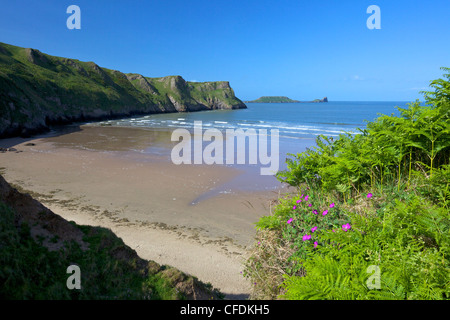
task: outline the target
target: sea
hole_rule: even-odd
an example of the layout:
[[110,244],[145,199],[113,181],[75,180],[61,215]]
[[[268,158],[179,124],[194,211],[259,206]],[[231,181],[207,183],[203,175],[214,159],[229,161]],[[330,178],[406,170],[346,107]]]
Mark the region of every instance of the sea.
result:
[[[275,178],[275,173],[286,169],[286,159],[309,148],[314,148],[318,136],[323,135],[337,139],[341,133],[360,134],[366,126],[368,121],[372,121],[381,115],[399,115],[398,107],[405,108],[409,102],[405,101],[331,101],[323,103],[247,103],[247,109],[229,110],[217,110],[194,112],[156,114],[117,120],[102,121],[94,124],[103,126],[136,127],[165,131],[170,130],[185,129],[193,134],[195,126],[201,123],[203,132],[209,129],[217,129],[225,135],[227,129],[235,130],[242,129],[247,132],[250,128],[259,134],[266,134],[271,137],[272,130],[278,130],[279,142],[277,153],[279,165],[272,175],[261,175],[261,163],[249,164],[249,154],[256,151],[248,147],[247,163],[242,164],[232,163],[226,163],[225,156],[223,165],[232,166],[242,170],[243,174],[229,184],[214,192],[224,193],[231,192],[236,189],[245,190],[263,190],[275,188],[281,183]],[[140,152],[169,157],[175,142],[170,143],[154,141]],[[268,147],[267,154],[271,154],[271,138],[267,140]],[[211,142],[203,142],[203,150],[206,145]]]
[[332,101],[324,103],[247,103],[247,109],[231,110],[216,110],[195,112],[170,113],[149,115],[141,117],[117,120],[104,121],[100,124],[106,125],[125,126],[174,129],[179,128],[193,129],[195,121],[201,121],[204,128],[216,128],[220,130],[231,129],[278,129],[282,137],[295,139],[300,138],[314,138],[321,134],[333,137],[338,137],[340,133],[348,132],[358,134],[358,128],[364,129],[367,121],[372,121],[381,114],[399,114],[396,106],[405,108],[408,102],[378,102]]

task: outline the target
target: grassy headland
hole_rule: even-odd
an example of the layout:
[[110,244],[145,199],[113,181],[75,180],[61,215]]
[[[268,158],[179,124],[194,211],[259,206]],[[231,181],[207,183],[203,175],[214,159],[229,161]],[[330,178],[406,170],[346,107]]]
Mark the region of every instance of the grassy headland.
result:
[[450,100],[450,68],[441,68],[446,72],[443,79],[433,80],[430,85],[435,91],[424,92],[425,105],[417,101],[409,104],[408,108],[399,108],[400,117],[382,115],[371,123],[358,135],[343,134],[336,140],[322,136],[318,137],[316,149],[293,155],[287,162],[287,170],[278,174],[278,179],[298,188],[298,195],[281,198],[272,215],[261,218],[257,225],[258,231],[253,253],[246,263],[246,275],[254,284],[252,299],[409,299],[450,299]]
[[259,98],[258,99],[249,101],[244,101],[247,103],[296,103],[301,101],[291,99],[287,97],[283,96],[263,96]]
[[245,103],[306,103],[310,102],[308,103],[314,102],[312,103],[328,102],[327,96],[322,99],[316,99],[312,101],[304,101],[294,100],[289,98],[285,96],[263,96],[259,98],[258,99],[249,101],[245,101]]
[[145,77],[139,74],[125,74],[119,71],[103,68],[94,63],[47,55],[37,50],[0,43],[0,137],[29,134],[48,129],[49,125],[96,119],[116,118],[134,115],[167,112],[194,111],[217,109],[231,109],[246,108],[245,104],[235,96],[234,92],[227,81],[207,82],[187,82],[180,76],[170,76],[159,78]]

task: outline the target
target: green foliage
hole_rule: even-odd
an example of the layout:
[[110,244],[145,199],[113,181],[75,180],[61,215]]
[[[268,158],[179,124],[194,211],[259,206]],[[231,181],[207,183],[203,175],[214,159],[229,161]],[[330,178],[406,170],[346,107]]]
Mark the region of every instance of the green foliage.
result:
[[[450,221],[447,211],[424,201],[419,196],[409,199],[408,204],[395,200],[376,211],[361,212],[351,214],[351,230],[347,231],[340,230],[334,233],[329,231],[319,232],[318,236],[322,243],[310,258],[303,260],[306,276],[285,276],[286,280],[283,284],[287,299],[397,299],[450,299]],[[379,289],[368,287],[367,283],[371,274],[367,272],[370,266],[377,266],[380,270],[381,285]]]
[[[431,86],[436,88],[435,92],[426,93],[426,104],[424,105],[417,101],[409,104],[407,109],[399,108],[400,117],[384,115],[367,124],[367,128],[361,131],[360,135],[341,134],[337,140],[332,140],[324,136],[318,136],[314,150],[308,150],[299,154],[291,154],[292,158],[287,161],[287,170],[278,173],[279,180],[296,187],[305,182],[310,188],[320,188],[324,191],[338,191],[344,200],[358,193],[362,188],[373,187],[377,184],[383,186],[385,182],[396,183],[399,190],[401,185],[402,179],[407,178],[406,187],[410,186],[413,171],[425,171],[427,176],[431,178],[438,167],[450,164],[450,103],[448,91],[449,83],[441,79],[432,82]],[[444,76],[449,78],[450,73]]]
[[281,231],[272,229],[259,229],[256,234],[257,242],[251,253],[250,257],[245,263],[244,276],[251,280],[253,289],[250,299],[275,299],[279,294],[279,287],[283,280],[283,275],[297,268],[297,262],[290,258],[296,249],[291,247],[289,242],[284,239],[281,235]]
[[450,195],[450,191],[449,187],[450,179],[450,165],[442,165],[441,167],[436,169],[432,177],[428,178],[418,175],[416,190],[428,198],[433,200],[434,203],[439,203],[449,211]]
[[[30,299],[38,300],[45,299],[57,300],[66,299],[155,299],[180,299],[184,298],[160,270],[144,275],[137,266],[136,256],[130,253],[130,259],[121,259],[114,257],[117,252],[125,253],[132,251],[109,230],[97,227],[79,226],[86,235],[84,239],[89,245],[89,250],[82,250],[76,242],[66,243],[65,248],[61,250],[50,251],[34,240],[30,233],[30,227],[26,224],[16,227],[12,210],[0,201],[0,299],[11,299],[15,300]],[[66,273],[67,267],[73,264],[79,265],[81,272],[81,290],[69,290],[66,286],[67,279],[70,275]]]
[[430,87],[434,88],[434,91],[421,91],[425,96],[426,100],[436,106],[439,106],[443,104],[447,104],[450,100],[450,68],[446,67],[441,67],[441,70],[445,71],[444,78],[437,79],[430,82]]
[[[315,242],[316,230],[329,230],[338,229],[344,224],[348,223],[348,217],[333,203],[327,203],[316,196],[304,195],[283,199],[277,206],[273,215],[267,217],[263,217],[257,224],[258,228],[278,229],[281,233],[282,237],[289,243],[292,248],[296,248],[295,253],[289,259],[296,261],[300,259],[304,259],[307,255],[307,249],[311,242]],[[304,235],[311,235],[311,239],[307,241],[302,239]],[[297,265],[291,269],[294,272],[299,271],[300,265]]]
[[[425,103],[415,102],[409,104],[407,108],[399,108],[400,117],[381,115],[357,135],[341,134],[338,141],[319,135],[316,148],[292,156],[287,162],[287,170],[278,174],[278,179],[298,188],[298,193],[308,194],[308,201],[297,204],[298,199],[304,199],[304,195],[295,197],[289,196],[280,200],[272,215],[261,218],[257,225],[259,229],[279,235],[281,239],[264,245],[272,248],[271,252],[283,251],[277,245],[289,248],[284,260],[277,259],[279,267],[271,266],[271,270],[279,270],[275,279],[283,279],[270,284],[270,291],[256,286],[253,296],[258,297],[258,292],[270,292],[270,298],[302,299],[450,299],[450,215],[449,211],[450,151],[450,68],[443,68],[447,73],[444,78],[432,81],[430,85],[435,91],[425,92]],[[257,275],[268,273],[262,261],[271,259],[261,254],[257,246],[248,261],[258,261],[260,265],[258,270],[253,263],[246,263],[246,273],[252,280]],[[375,266],[380,272],[380,287],[372,288],[373,275],[369,272]],[[328,208],[328,214],[322,217],[320,212]],[[318,228],[311,234],[313,225]],[[315,208],[319,214],[311,213]],[[336,204],[332,209],[330,203]]]
[[51,56],[32,49],[27,49],[0,43],[0,135],[7,130],[22,127],[44,126],[61,121],[84,121],[85,119],[148,113],[207,110],[218,108],[245,108],[244,104],[237,98],[227,82],[206,82],[200,83],[186,82],[181,76],[171,76],[160,78],[150,78],[135,74],[125,74],[119,71],[102,68],[91,62],[83,62],[78,60]]
[[283,96],[264,96],[252,101],[248,101],[246,102],[253,103],[286,103],[301,102],[297,100],[293,100],[287,97]]

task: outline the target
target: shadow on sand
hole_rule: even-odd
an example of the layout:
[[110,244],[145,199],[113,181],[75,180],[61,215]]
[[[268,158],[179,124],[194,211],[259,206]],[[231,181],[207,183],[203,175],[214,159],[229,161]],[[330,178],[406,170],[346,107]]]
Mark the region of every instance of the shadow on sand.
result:
[[[67,134],[81,131],[81,124],[72,125],[64,125],[52,127],[52,130],[48,132],[43,134],[39,134],[29,137],[24,138],[22,137],[17,137],[0,139],[0,148],[7,149],[12,148],[18,145],[23,143],[27,143],[40,138],[56,137]],[[8,150],[3,150],[6,151]],[[13,151],[15,150],[10,150]]]

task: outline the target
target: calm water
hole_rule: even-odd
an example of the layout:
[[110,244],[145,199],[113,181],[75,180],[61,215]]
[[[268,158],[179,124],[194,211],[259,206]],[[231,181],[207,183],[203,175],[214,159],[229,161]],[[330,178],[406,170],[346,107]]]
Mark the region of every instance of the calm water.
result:
[[[126,127],[130,126],[137,127],[171,130],[182,128],[192,131],[194,127],[194,121],[202,121],[203,129],[217,128],[225,134],[225,129],[255,129],[257,133],[261,129],[266,129],[269,135],[271,129],[278,129],[280,137],[279,142],[279,171],[286,168],[285,161],[289,153],[299,153],[315,145],[315,139],[319,134],[335,137],[344,132],[359,133],[358,128],[364,129],[367,121],[372,121],[380,114],[399,114],[396,106],[405,107],[408,102],[330,102],[326,103],[270,103],[247,103],[248,109],[234,110],[220,110],[186,113],[161,114],[118,120],[113,120],[96,123],[98,125],[104,125]],[[243,169],[241,175],[229,183],[211,192],[216,193],[231,192],[235,190],[259,190],[279,187],[280,183],[274,176],[260,176],[261,165],[241,165],[233,164],[232,166]],[[170,142],[170,136],[166,134],[158,143],[154,141],[139,152],[162,155],[170,158],[170,153],[175,142]],[[249,153],[257,150],[245,150]],[[211,142],[203,142],[204,146]],[[211,196],[205,193],[205,197]]]
[[[224,134],[226,129],[254,129],[257,133],[264,129],[270,134],[270,129],[278,129],[280,137],[280,162],[284,162],[287,153],[297,153],[305,150],[305,144],[314,145],[314,140],[318,135],[323,134],[327,136],[336,137],[341,133],[348,132],[359,134],[358,128],[364,129],[367,121],[372,121],[380,114],[399,114],[396,106],[405,107],[408,102],[329,102],[322,103],[249,103],[247,109],[235,110],[220,110],[197,112],[149,115],[143,117],[101,122],[98,124],[116,126],[127,126],[173,130],[179,128],[184,128],[192,131],[194,127],[194,121],[202,121],[203,129],[215,128],[221,130]],[[167,154],[167,144],[161,143],[150,146],[146,151],[152,153]]]
[[186,113],[180,113],[149,115],[140,118],[106,121],[101,123],[108,123],[112,125],[160,128],[183,128],[192,129],[195,121],[202,121],[204,128],[233,129],[241,128],[245,130],[250,128],[257,129],[279,129],[281,136],[289,138],[314,138],[320,134],[337,137],[343,131],[357,133],[356,128],[365,128],[365,120],[370,121],[374,120],[378,114],[398,114],[396,106],[405,107],[407,102],[329,102],[325,103],[247,103],[248,109],[234,110],[220,110]]

